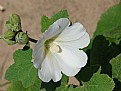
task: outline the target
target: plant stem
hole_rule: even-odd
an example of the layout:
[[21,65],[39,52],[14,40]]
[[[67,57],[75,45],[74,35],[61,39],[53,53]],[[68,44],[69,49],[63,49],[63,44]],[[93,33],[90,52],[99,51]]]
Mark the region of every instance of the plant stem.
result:
[[37,40],[34,39],[29,37],[29,41],[34,42],[32,43],[37,43]]
[[1,37],[0,35],[0,39],[3,39],[2,35]]
[[0,87],[2,87],[11,83],[12,82],[5,82],[7,83],[0,84]]

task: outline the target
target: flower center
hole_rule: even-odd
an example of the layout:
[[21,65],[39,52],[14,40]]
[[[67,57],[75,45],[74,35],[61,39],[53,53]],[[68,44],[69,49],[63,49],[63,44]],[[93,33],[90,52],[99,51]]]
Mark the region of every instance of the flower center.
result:
[[50,49],[54,51],[55,52],[60,53],[62,50],[59,45],[55,44],[56,43],[51,43],[50,45]]
[[51,39],[49,41],[48,39],[45,43],[45,45],[46,51],[50,50],[54,52],[60,53],[62,50],[60,46],[53,42],[55,40]]

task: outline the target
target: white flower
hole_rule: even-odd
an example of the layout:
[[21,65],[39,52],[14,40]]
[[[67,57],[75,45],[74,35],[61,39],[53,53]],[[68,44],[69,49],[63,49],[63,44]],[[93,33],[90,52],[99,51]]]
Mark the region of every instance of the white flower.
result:
[[38,74],[40,79],[45,82],[49,82],[51,79],[55,82],[59,81],[61,78],[63,73],[68,76],[74,76],[79,72],[81,68],[85,66],[87,62],[87,57],[86,53],[82,50],[79,50],[79,48],[83,48],[89,45],[90,39],[88,34],[82,24],[78,23],[74,23],[71,27],[70,25],[70,21],[66,18],[61,18],[55,22],[44,32],[42,36],[38,41],[33,52],[33,54],[34,62],[33,60],[34,67],[38,69]]

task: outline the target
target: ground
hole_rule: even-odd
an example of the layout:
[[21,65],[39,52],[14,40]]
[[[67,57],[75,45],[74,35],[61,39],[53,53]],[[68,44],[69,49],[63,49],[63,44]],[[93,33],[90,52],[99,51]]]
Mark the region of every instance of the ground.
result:
[[[98,22],[100,15],[110,7],[117,3],[118,3],[119,0],[0,0],[0,5],[2,5],[5,9],[5,11],[4,12],[0,12],[0,35],[6,31],[5,24],[6,21],[11,13],[16,13],[21,16],[23,29],[24,31],[28,31],[29,36],[38,39],[40,35],[41,37],[40,29],[41,31],[40,20],[42,15],[46,15],[50,17],[50,16],[59,11],[63,9],[64,9],[68,10],[70,17],[69,17],[72,22],[77,22],[77,21],[83,24],[86,28],[88,33],[92,36],[94,31],[95,31],[97,22]],[[12,56],[13,52],[17,49],[22,48],[22,46],[17,45],[9,46],[1,40],[0,41],[0,91],[6,91],[6,82],[7,82],[4,77],[5,72],[9,66],[13,63]],[[72,77],[70,81],[72,84],[72,82],[75,83],[74,77],[73,79]],[[31,43],[32,46],[35,44]]]

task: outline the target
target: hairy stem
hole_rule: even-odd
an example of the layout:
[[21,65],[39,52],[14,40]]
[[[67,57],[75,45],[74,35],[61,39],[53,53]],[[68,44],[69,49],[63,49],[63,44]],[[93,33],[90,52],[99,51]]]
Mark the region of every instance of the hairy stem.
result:
[[3,36],[1,34],[0,39],[3,39]]
[[37,43],[37,40],[34,39],[29,37],[29,41],[34,42],[32,43]]
[[0,84],[0,87],[6,86],[7,85],[11,83],[12,82],[5,82],[7,83]]

